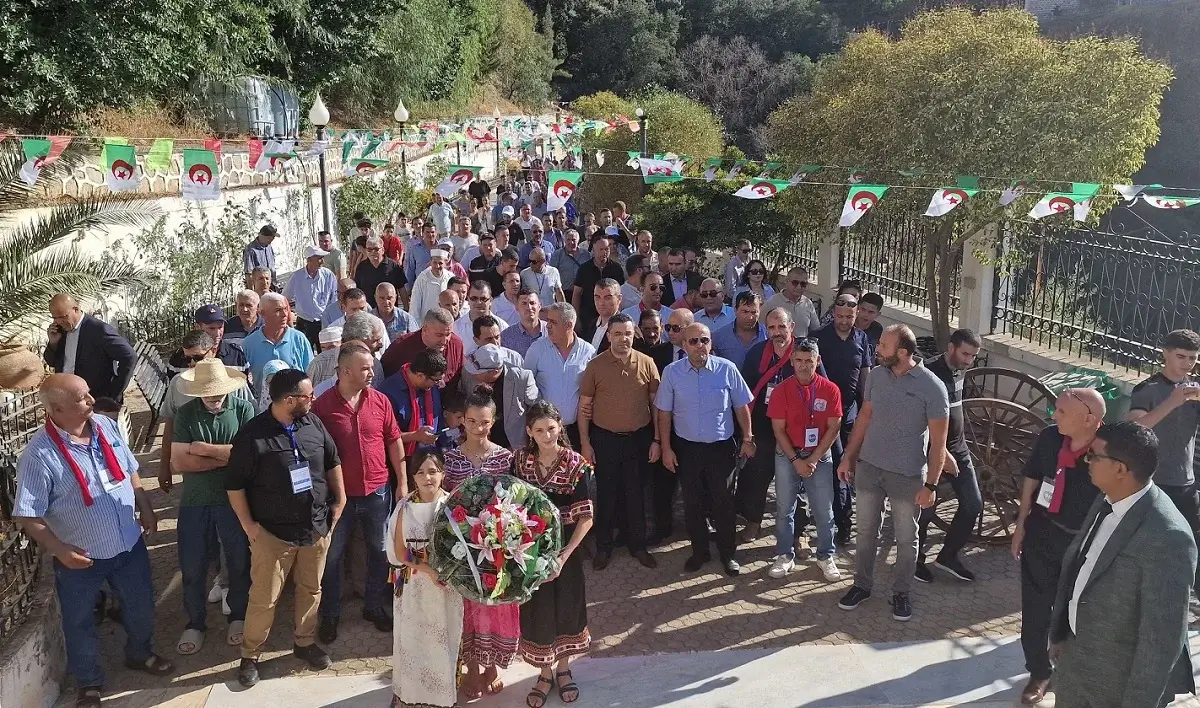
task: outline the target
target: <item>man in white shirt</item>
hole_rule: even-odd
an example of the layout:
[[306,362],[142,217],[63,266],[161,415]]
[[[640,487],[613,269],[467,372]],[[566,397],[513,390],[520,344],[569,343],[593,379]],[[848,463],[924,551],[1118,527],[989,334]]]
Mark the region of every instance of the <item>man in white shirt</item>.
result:
[[786,284],[783,289],[764,304],[762,311],[767,312],[782,307],[791,314],[795,327],[795,338],[804,338],[820,328],[820,318],[812,302],[805,294],[809,284],[809,274],[804,268],[796,267],[788,271]]
[[[454,248],[455,260],[463,264],[463,258],[471,248],[478,246],[478,237],[471,230],[471,218],[463,216],[458,219],[458,228],[457,232],[449,237]],[[468,260],[465,265],[470,265]]]
[[454,211],[453,207],[445,201],[441,194],[435,192],[433,196],[433,201],[428,210],[428,218],[435,227],[437,237],[447,236],[451,233],[453,225]]
[[535,222],[540,226],[541,224],[540,220],[534,217],[532,211],[532,207],[528,203],[521,206],[520,211],[520,216],[512,221],[516,226],[520,227],[522,234],[509,234],[513,241],[520,240],[524,240],[515,238],[522,235],[527,238]]
[[495,298],[492,307],[493,314],[506,322],[509,326],[517,324],[520,319],[517,300],[521,285],[521,275],[515,268],[503,275],[503,291],[501,295]]
[[[454,326],[454,331],[465,344],[473,341],[474,337],[472,326],[475,320],[486,315],[493,315],[493,298],[490,287],[486,280],[477,280],[469,287],[467,300],[468,306],[456,320]],[[497,317],[501,330],[506,329],[508,325],[502,318]]]
[[318,337],[326,309],[335,302],[337,293],[336,279],[332,271],[321,266],[328,252],[310,244],[305,247],[305,267],[292,273],[289,277],[283,291],[284,296],[295,303],[296,326],[309,340],[315,349],[319,347]]
[[540,302],[547,304],[553,302],[563,302],[565,298],[560,275],[558,269],[547,264],[545,251],[539,247],[530,252],[530,266],[521,271],[521,287],[532,291],[538,294]]

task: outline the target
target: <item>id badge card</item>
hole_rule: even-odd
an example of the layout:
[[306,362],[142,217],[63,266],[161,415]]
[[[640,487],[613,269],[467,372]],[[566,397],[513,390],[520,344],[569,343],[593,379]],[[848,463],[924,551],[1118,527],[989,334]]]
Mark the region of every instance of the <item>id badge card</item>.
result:
[[1043,478],[1037,494],[1036,503],[1044,508],[1049,509],[1053,498],[1055,483],[1055,477]]
[[289,466],[289,471],[292,489],[294,494],[298,494],[310,491],[312,488],[312,480],[308,464],[303,461],[294,461]]
[[764,404],[769,405],[773,392],[775,385],[772,384],[768,384],[765,390]]
[[100,474],[104,491],[111,494],[119,490],[122,485],[122,481],[114,480],[105,468]]
[[820,437],[818,428],[813,427],[805,429],[805,437],[804,446],[807,448],[814,448],[818,445]]

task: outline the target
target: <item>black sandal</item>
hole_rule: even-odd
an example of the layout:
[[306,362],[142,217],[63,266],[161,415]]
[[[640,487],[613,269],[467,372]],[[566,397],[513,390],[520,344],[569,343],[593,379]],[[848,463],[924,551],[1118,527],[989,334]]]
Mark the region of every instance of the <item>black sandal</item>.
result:
[[174,666],[167,660],[152,654],[151,657],[144,662],[126,661],[125,666],[130,669],[140,671],[158,677],[164,677],[170,674],[174,671]]
[[[543,676],[539,674],[538,680],[530,691],[526,698],[526,705],[530,708],[542,708],[546,705],[548,697],[548,693],[539,689],[538,686],[544,683],[551,689],[554,684],[553,678]],[[535,700],[540,701],[535,704]]]
[[96,686],[79,687],[77,694],[76,708],[99,708],[101,705],[101,688]]
[[[579,694],[579,688],[573,680],[569,680],[566,684],[557,683],[557,679],[565,676],[569,679],[573,678],[571,670],[569,670],[555,673],[558,693],[560,700],[564,703],[572,703],[578,700]],[[570,691],[575,691],[575,697],[568,700],[564,694]]]

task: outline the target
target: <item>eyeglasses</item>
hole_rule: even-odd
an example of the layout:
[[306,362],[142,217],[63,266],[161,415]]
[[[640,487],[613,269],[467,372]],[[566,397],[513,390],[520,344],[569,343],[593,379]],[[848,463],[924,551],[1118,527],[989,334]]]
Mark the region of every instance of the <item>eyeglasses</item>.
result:
[[1069,396],[1083,405],[1087,411],[1089,415],[1095,416],[1095,414],[1090,407],[1086,401],[1079,394],[1072,390],[1066,392],[1068,396]]
[[854,298],[848,297],[842,297],[835,300],[835,305],[840,306],[844,306],[857,307],[858,302]]
[[743,254],[747,254],[751,253],[751,249],[741,249],[740,248],[739,253]]
[[1100,454],[1090,450],[1084,454],[1084,459],[1089,462],[1100,459],[1104,459],[1123,464],[1127,466],[1129,465],[1119,458],[1107,455]]
[[649,284],[645,286],[647,290],[653,292],[657,292],[664,287],[660,284],[655,283]]
[[702,297],[707,298],[716,297],[720,295],[722,291],[716,290],[710,291],[700,291],[699,294]]
[[796,287],[805,288],[809,285],[809,281],[789,280],[790,284]]
[[711,341],[710,337],[701,336],[699,337],[695,337],[689,338],[685,341],[688,345],[695,346],[699,344],[702,345],[708,345]]
[[313,400],[316,396],[312,393],[307,394],[289,394],[288,397],[291,398],[298,398],[304,400]]
[[207,358],[207,354],[201,354],[199,355],[183,355],[182,359],[185,363],[190,364],[194,364],[199,362]]
[[680,325],[668,324],[664,326],[666,331],[673,333],[677,333],[682,331],[687,327],[684,325]]
[[765,274],[765,271],[761,269],[752,269],[748,271],[748,274],[753,275],[761,275]]

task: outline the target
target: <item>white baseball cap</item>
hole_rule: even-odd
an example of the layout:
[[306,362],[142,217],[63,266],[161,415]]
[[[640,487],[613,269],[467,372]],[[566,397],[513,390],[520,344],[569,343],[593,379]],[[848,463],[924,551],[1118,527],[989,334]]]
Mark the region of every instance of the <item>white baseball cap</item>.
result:
[[314,245],[309,245],[305,247],[304,255],[305,259],[316,257],[323,257],[329,255],[329,251],[324,250]]

